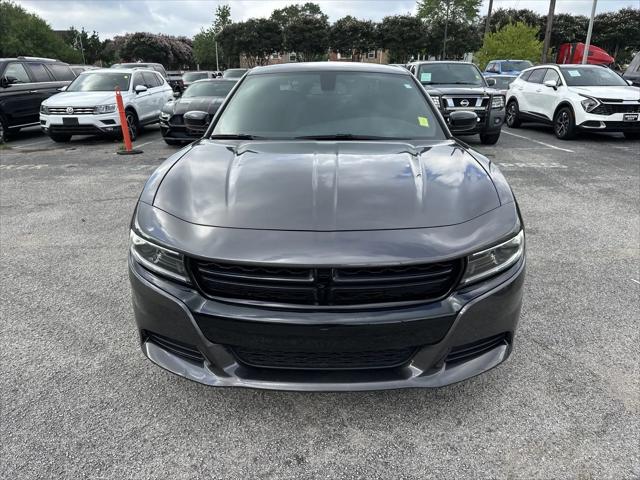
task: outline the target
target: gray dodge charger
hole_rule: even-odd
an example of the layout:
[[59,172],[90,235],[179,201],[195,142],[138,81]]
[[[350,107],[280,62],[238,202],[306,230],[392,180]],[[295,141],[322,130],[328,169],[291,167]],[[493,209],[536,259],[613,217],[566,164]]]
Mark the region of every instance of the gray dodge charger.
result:
[[[131,222],[129,268],[136,322],[142,350],[151,361],[176,374],[207,385],[318,391],[361,390],[444,386],[483,373],[503,362],[511,352],[521,307],[525,265],[525,228],[514,195],[496,164],[455,139],[420,83],[408,71],[390,66],[327,62],[277,65],[252,69],[216,112],[204,136],[167,159],[147,180]],[[477,119],[473,112],[452,112],[448,123],[458,131],[475,128]]]

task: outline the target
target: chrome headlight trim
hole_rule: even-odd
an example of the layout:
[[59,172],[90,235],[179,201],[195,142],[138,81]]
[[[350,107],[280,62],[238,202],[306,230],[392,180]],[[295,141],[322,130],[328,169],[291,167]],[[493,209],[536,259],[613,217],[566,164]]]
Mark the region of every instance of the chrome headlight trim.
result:
[[141,237],[132,230],[130,232],[130,253],[136,261],[149,270],[159,274],[187,284],[191,283],[185,266],[184,257],[182,254],[157,245]]
[[525,248],[525,241],[524,230],[521,230],[519,233],[510,239],[500,244],[485,250],[472,254],[467,257],[467,264],[461,281],[461,285],[466,285],[494,275],[512,266],[523,256]]

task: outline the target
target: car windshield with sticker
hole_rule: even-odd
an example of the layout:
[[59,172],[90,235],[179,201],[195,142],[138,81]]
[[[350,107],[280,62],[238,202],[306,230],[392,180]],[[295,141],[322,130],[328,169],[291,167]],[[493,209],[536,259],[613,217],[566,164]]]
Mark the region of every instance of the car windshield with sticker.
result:
[[246,135],[260,138],[279,139],[292,139],[337,137],[343,139],[442,139],[446,138],[424,93],[414,79],[404,75],[370,72],[354,72],[325,71],[321,72],[272,73],[248,76],[242,83],[223,111],[212,133],[213,136]]
[[69,86],[67,92],[106,91],[114,92],[117,87],[122,91],[128,91],[131,74],[127,73],[107,72],[85,72],[77,77]]
[[418,78],[423,85],[455,85],[484,86],[484,82],[477,68],[471,64],[460,62],[445,62],[441,63],[427,63],[419,65]]
[[568,86],[628,86],[627,82],[619,75],[607,68],[598,66],[572,66],[568,67],[559,67]]

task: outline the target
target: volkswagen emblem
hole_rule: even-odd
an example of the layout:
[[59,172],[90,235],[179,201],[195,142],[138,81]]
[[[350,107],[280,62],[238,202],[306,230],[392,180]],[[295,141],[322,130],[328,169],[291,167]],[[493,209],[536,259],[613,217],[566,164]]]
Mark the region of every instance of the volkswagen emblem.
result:
[[67,107],[66,109],[66,113],[69,114],[73,114],[74,110],[73,107]]
[[469,101],[467,99],[463,99],[460,101],[460,105],[463,107],[468,107],[469,105]]

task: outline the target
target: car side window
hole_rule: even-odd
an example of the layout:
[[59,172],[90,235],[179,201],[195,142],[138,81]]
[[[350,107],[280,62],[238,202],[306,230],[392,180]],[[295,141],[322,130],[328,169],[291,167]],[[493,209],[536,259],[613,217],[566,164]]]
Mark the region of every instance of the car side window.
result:
[[543,83],[548,81],[550,80],[554,81],[557,85],[561,85],[560,77],[556,70],[552,68],[548,68],[543,80]]
[[485,71],[489,72],[493,72],[494,63],[492,62],[490,62],[487,66],[485,70]]
[[528,81],[532,83],[536,83],[540,84],[543,83],[543,80],[545,76],[547,69],[545,68],[539,68],[541,69],[536,69],[532,71],[531,75],[529,76]]
[[153,88],[157,86],[157,81],[154,74],[153,74],[149,72],[142,72],[143,80],[144,78],[144,83],[147,88]]
[[165,82],[164,78],[160,73],[156,73],[155,75],[157,84],[157,86],[163,86]]
[[7,78],[7,79],[11,78],[15,79],[14,83],[30,83],[31,81],[27,72],[24,67],[21,63],[9,63],[6,68],[3,77]]
[[57,81],[64,81],[73,80],[76,76],[73,71],[69,66],[60,64],[49,64],[45,66]]
[[39,63],[29,63],[28,66],[32,73],[36,82],[49,82],[53,80],[52,76],[50,75],[48,71],[43,64]]
[[142,86],[146,86],[145,80],[144,79],[142,73],[135,73],[133,79],[133,89],[135,90],[136,87],[140,85]]
[[530,71],[526,71],[522,73],[521,74],[518,78],[521,80],[525,81],[529,81],[528,80],[532,72]]

